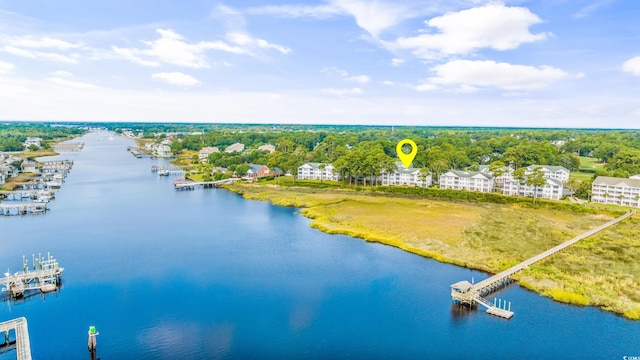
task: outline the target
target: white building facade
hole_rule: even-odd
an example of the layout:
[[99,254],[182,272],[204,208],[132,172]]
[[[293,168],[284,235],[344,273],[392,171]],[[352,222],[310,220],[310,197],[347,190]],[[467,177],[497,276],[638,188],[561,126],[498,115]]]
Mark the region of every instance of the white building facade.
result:
[[340,178],[339,174],[334,172],[334,168],[332,164],[324,164],[324,168],[320,168],[321,163],[306,163],[298,168],[298,179],[305,180],[329,180],[338,181]]
[[425,174],[421,173],[421,169],[411,167],[405,168],[400,162],[396,162],[396,169],[393,173],[387,172],[383,172],[381,175],[381,182],[382,186],[416,186],[425,188],[430,186],[432,183],[432,178],[431,174]]
[[640,179],[633,179],[598,176],[592,184],[592,196],[591,201],[593,202],[605,204],[612,204],[624,206],[640,207]]
[[553,179],[560,180],[563,184],[567,182],[569,178],[570,171],[562,166],[538,165],[529,165],[525,171],[525,175],[529,175],[533,173],[536,168],[543,172],[545,179]]
[[546,181],[544,186],[540,187],[531,186],[523,183],[519,184],[517,180],[509,180],[504,183],[503,194],[506,195],[515,196],[532,197],[544,199],[559,200],[562,198],[563,184],[560,180],[554,179],[545,179]]
[[439,183],[441,189],[463,190],[479,192],[489,192],[493,191],[494,185],[494,181],[493,176],[482,172],[462,171],[453,170],[441,175],[440,174]]

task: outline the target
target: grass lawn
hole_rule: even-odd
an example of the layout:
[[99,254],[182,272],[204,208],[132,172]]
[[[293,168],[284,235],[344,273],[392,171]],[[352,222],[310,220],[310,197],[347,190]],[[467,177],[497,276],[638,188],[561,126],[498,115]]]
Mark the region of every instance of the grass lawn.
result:
[[[278,205],[303,207],[302,214],[312,219],[311,226],[328,233],[343,234],[389,245],[440,261],[496,273],[614,218],[603,209],[601,213],[583,213],[545,208],[531,208],[516,204],[467,203],[423,199],[415,197],[390,196],[362,191],[301,187],[284,187],[273,185],[236,184],[226,186],[249,199],[266,200]],[[636,215],[632,220],[628,220],[597,236],[591,238],[533,266],[528,270],[518,275],[522,285],[558,300],[583,305],[595,305],[624,315],[629,318],[640,319],[640,265],[634,260],[640,257],[640,217]]]

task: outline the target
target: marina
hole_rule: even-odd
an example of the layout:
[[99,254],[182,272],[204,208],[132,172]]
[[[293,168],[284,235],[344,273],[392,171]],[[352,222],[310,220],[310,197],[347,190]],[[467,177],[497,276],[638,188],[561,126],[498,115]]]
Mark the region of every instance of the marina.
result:
[[84,148],[84,142],[73,142],[69,143],[61,143],[57,144],[53,147],[54,151],[59,153],[66,152],[78,152]]

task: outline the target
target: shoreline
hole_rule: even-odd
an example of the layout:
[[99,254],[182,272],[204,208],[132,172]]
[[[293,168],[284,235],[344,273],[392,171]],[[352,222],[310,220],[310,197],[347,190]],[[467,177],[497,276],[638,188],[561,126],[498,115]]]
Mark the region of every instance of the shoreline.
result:
[[[468,204],[435,200],[396,197],[360,192],[318,189],[284,188],[268,185],[233,184],[224,186],[227,190],[237,193],[246,199],[268,201],[275,205],[301,208],[300,213],[311,220],[310,226],[328,234],[339,234],[394,247],[407,252],[441,262],[494,274],[557,244],[541,244],[552,238],[561,242],[576,235],[569,233],[575,229],[579,233],[605,222],[608,215],[602,214],[588,215],[591,220],[584,222],[584,214],[562,214],[558,211],[523,209],[516,205],[481,204]],[[607,230],[584,240],[512,277],[524,288],[559,302],[580,306],[595,306],[630,320],[640,320],[640,288],[633,277],[614,271],[608,273],[595,265],[601,262],[612,263],[611,257],[597,258],[588,250],[603,237],[615,235],[617,230]],[[520,244],[501,240],[500,236],[489,241],[493,247],[488,249],[482,237],[488,233],[481,223],[499,213],[506,219],[516,216],[529,227],[531,213],[544,212],[540,217],[541,227],[538,223],[533,226],[536,234],[547,226],[555,228],[555,224],[546,218],[567,217],[567,227],[561,231],[550,231],[550,237],[543,236],[534,253],[530,252],[534,249],[526,246],[508,253],[499,247],[501,243],[508,247]],[[432,217],[441,212],[442,221],[451,222],[451,217],[464,219],[427,234],[427,239],[423,241],[424,231],[418,225],[411,234],[389,222],[402,221],[393,216],[393,211],[408,211],[409,220],[421,206],[438,210],[424,213]],[[633,225],[620,223],[615,227],[621,231],[633,231]],[[378,216],[376,222],[366,223],[367,210]],[[640,217],[636,215],[624,221],[640,223]],[[622,284],[631,286],[631,295],[622,288],[616,287]],[[463,235],[459,237],[448,234],[460,231]],[[437,236],[450,239],[443,241],[435,240]],[[359,218],[357,213],[363,208],[365,212]],[[381,203],[390,210],[381,211]],[[580,270],[591,271],[584,275]],[[468,235],[475,232],[480,235],[476,236]],[[614,268],[625,268],[623,264]],[[476,252],[483,253],[478,258]]]

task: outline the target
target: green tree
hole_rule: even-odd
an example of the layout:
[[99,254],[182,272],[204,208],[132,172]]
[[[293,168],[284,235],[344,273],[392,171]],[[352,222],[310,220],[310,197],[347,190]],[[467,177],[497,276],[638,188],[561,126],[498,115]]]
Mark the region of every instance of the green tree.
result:
[[526,185],[534,187],[533,202],[535,203],[537,197],[538,189],[546,184],[546,180],[542,171],[540,167],[533,168],[533,173],[527,176],[525,182]]
[[497,191],[500,182],[495,180],[503,175],[504,175],[506,166],[504,162],[500,160],[493,162],[489,164],[488,169],[494,178],[494,191]]
[[525,174],[527,169],[522,167],[517,169],[516,169],[513,174],[513,178],[517,181],[517,192],[516,197],[519,198],[521,185],[525,180],[526,179],[526,175]]

